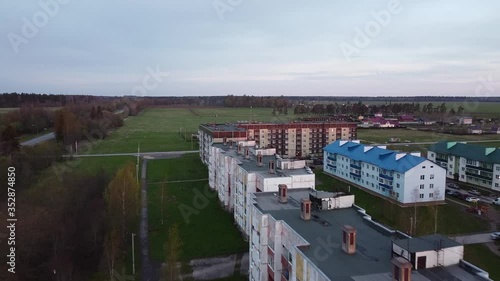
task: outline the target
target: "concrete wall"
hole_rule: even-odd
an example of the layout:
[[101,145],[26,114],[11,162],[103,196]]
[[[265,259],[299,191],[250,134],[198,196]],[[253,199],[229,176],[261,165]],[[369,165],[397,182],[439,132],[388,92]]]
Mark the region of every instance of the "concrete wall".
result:
[[[446,170],[435,163],[428,160],[426,160],[406,172],[404,176],[405,182],[403,189],[403,196],[400,201],[404,203],[412,203],[416,201],[419,202],[430,202],[444,200],[446,183]],[[423,198],[420,198],[420,194],[423,194]],[[423,189],[419,188],[423,184]],[[430,179],[433,174],[434,178]],[[420,178],[424,175],[424,179]]]

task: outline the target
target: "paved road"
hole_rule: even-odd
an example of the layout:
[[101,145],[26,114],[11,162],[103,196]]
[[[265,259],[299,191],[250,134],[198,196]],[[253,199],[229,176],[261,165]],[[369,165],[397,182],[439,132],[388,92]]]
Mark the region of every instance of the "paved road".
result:
[[[142,157],[147,156],[155,158],[160,158],[164,157],[175,156],[181,154],[193,153],[197,153],[200,151],[198,150],[193,150],[189,151],[181,151],[159,152],[142,152],[138,154]],[[119,156],[137,156],[137,153],[112,153],[110,154],[83,154],[79,155],[75,154],[73,155],[64,155],[64,157],[98,157]]]
[[493,242],[490,237],[490,232],[486,233],[476,234],[462,236],[450,237],[452,239],[460,243],[465,245],[472,244],[479,244]]
[[45,134],[27,141],[20,143],[21,146],[33,146],[43,142],[55,139],[55,135],[52,131],[51,133]]

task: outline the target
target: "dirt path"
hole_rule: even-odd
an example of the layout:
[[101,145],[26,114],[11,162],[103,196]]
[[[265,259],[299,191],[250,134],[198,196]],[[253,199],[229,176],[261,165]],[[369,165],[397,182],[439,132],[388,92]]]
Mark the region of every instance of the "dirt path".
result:
[[151,281],[156,280],[152,269],[149,250],[148,222],[147,193],[147,182],[146,184],[147,165],[148,159],[143,159],[141,173],[141,207],[140,228],[139,237],[140,241],[141,263],[141,281]]

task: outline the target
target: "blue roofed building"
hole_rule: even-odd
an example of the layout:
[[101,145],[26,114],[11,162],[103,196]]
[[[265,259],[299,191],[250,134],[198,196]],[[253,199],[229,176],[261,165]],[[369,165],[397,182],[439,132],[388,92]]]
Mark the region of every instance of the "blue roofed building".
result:
[[338,140],[324,147],[324,172],[352,184],[383,196],[388,197],[404,205],[414,203],[422,204],[444,200],[446,179],[446,170],[440,166],[420,156],[409,153],[401,153],[381,147],[371,146],[361,144],[357,141],[342,141]]

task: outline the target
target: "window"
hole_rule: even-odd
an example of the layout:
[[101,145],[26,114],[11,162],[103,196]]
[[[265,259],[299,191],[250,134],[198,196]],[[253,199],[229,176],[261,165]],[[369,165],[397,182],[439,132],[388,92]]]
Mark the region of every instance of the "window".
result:
[[434,179],[434,174],[431,174],[430,177],[430,179]]
[[419,198],[422,199],[424,198],[424,194],[419,194]]
[[495,183],[495,187],[499,187],[499,184],[497,183]]
[[461,178],[464,179],[464,175],[461,175]]
[[400,186],[400,184],[398,182],[396,186],[398,189]]
[[371,186],[374,187],[374,185],[375,184],[371,183]]
[[434,153],[430,153],[430,156],[433,157],[434,157]]
[[429,193],[429,198],[433,198],[433,193]]
[[430,168],[434,168],[435,167],[431,165]]
[[430,184],[429,188],[432,188],[430,189],[434,188],[434,184]]
[[396,193],[396,197],[399,198],[399,193]]
[[420,189],[424,189],[424,184],[421,184],[420,187]]
[[397,178],[400,179],[400,174],[397,174]]
[[500,171],[500,166],[497,166],[496,169],[496,171]]
[[422,180],[426,179],[425,178],[425,175],[421,175],[420,178]]
[[426,167],[427,166],[422,166],[422,169],[425,169]]

